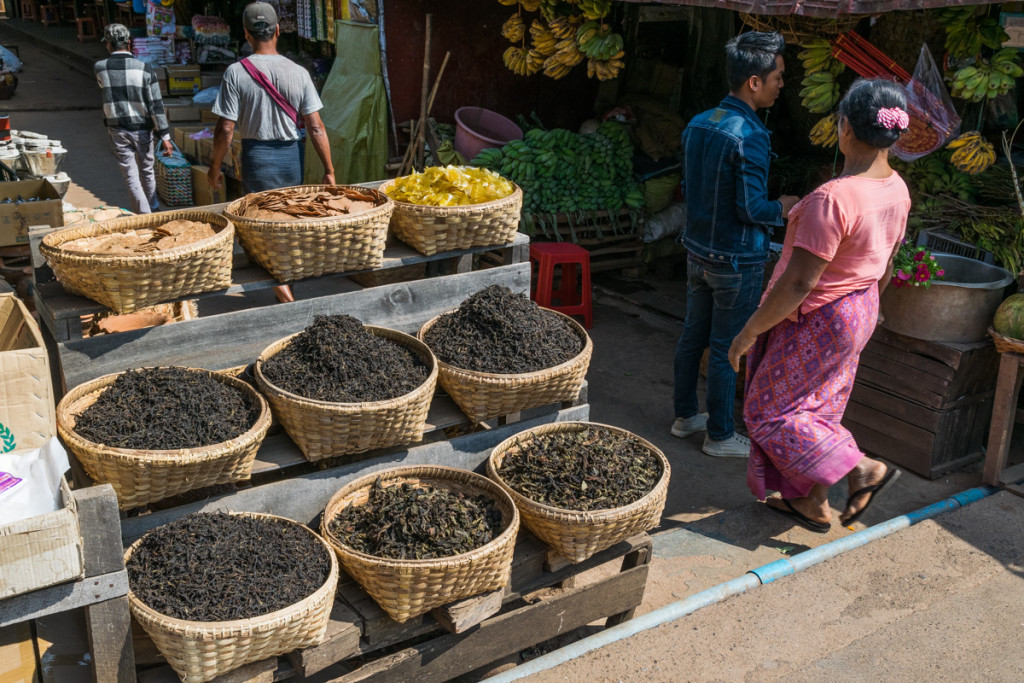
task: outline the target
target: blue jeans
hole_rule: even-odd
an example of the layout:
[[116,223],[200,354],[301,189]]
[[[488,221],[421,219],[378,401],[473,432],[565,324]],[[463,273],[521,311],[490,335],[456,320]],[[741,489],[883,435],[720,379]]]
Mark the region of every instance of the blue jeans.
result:
[[735,396],[736,374],[728,360],[728,351],[733,340],[757,307],[762,289],[764,264],[742,265],[737,268],[727,264],[719,265],[690,257],[688,264],[686,312],[683,332],[676,346],[674,368],[674,405],[676,418],[688,418],[698,414],[697,387],[700,362],[704,349],[710,346],[706,399],[708,413],[707,434],[713,440],[729,439],[734,433],[733,411]]

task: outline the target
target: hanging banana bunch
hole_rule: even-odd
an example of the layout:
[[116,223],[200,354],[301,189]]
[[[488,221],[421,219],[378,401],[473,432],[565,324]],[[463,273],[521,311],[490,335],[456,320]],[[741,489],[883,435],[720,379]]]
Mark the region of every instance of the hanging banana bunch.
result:
[[525,27],[521,15],[517,13],[510,16],[503,24],[501,28],[501,35],[513,43],[520,43],[524,39],[525,33]]
[[540,9],[541,1],[539,0],[519,0],[523,10],[530,12],[535,12]]
[[817,122],[810,131],[809,138],[812,144],[826,148],[835,146],[838,142],[838,117],[836,113],[832,113]]
[[804,86],[800,93],[803,106],[813,113],[825,113],[830,111],[838,101],[840,96],[839,86],[831,72],[825,70],[809,74],[800,82]]
[[581,11],[586,19],[591,20],[596,20],[604,18],[611,11],[611,0],[580,0],[579,5]]
[[994,163],[996,159],[996,154],[994,146],[983,138],[978,131],[970,131],[957,137],[947,145],[948,149],[953,150],[951,161],[956,168],[965,173],[972,175],[982,172]]
[[530,28],[531,44],[532,51],[542,56],[547,57],[553,55],[557,49],[557,39],[548,27],[540,19],[534,19],[531,24]]
[[530,69],[529,52],[528,48],[513,46],[506,49],[503,55],[503,60],[506,67],[518,76],[526,76],[531,74]]
[[828,70],[833,76],[837,76],[845,69],[845,65],[840,61],[832,56],[832,43],[826,39],[816,38],[803,43],[804,49],[798,53],[798,57],[801,61],[806,75]]
[[567,39],[575,36],[579,27],[584,21],[583,17],[577,14],[556,17],[548,21],[549,28],[553,35],[558,39]]
[[985,99],[1005,94],[1014,86],[1016,78],[1024,75],[1024,68],[1019,64],[1017,48],[1005,48],[996,52],[989,60],[979,59],[973,64],[962,68],[955,72],[952,78],[951,91],[952,96],[974,102],[979,102]]

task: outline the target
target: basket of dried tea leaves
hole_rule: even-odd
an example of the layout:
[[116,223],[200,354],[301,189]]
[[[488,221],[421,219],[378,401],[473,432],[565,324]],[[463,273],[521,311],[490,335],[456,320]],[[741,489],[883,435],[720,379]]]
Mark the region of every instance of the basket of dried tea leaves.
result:
[[389,469],[363,476],[343,486],[331,499],[324,512],[321,531],[338,556],[343,569],[359,583],[390,617],[401,623],[441,605],[504,587],[510,581],[512,560],[520,516],[506,491],[485,477],[462,469],[438,466],[408,466]]
[[240,243],[248,256],[283,283],[331,273],[378,268],[382,263],[388,227],[394,206],[390,198],[376,190],[354,186],[313,185],[292,187],[250,194],[228,205],[223,214],[235,224]]
[[670,474],[670,462],[656,446],[632,433],[616,427],[591,422],[563,422],[539,426],[510,437],[493,449],[487,464],[488,476],[510,494],[520,512],[524,523],[535,535],[573,563],[577,563],[608,547],[658,525],[665,505]]

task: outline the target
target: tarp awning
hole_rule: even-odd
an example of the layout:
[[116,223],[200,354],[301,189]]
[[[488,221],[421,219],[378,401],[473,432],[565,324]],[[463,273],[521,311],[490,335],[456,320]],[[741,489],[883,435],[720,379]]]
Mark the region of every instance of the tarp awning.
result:
[[724,9],[758,15],[794,15],[819,18],[836,18],[841,16],[882,14],[893,11],[931,9],[952,6],[991,4],[983,2],[969,2],[942,0],[621,0],[627,2],[647,4],[653,3],[667,5],[695,6]]

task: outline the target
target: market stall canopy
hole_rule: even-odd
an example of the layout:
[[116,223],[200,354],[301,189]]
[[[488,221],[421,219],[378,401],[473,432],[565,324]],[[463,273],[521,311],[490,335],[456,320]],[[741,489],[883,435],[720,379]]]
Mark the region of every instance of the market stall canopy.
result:
[[756,15],[795,15],[820,18],[833,18],[850,15],[872,15],[901,10],[914,10],[982,4],[989,4],[984,2],[937,0],[621,0],[627,2],[647,4],[652,3],[667,5],[694,6],[725,9]]

